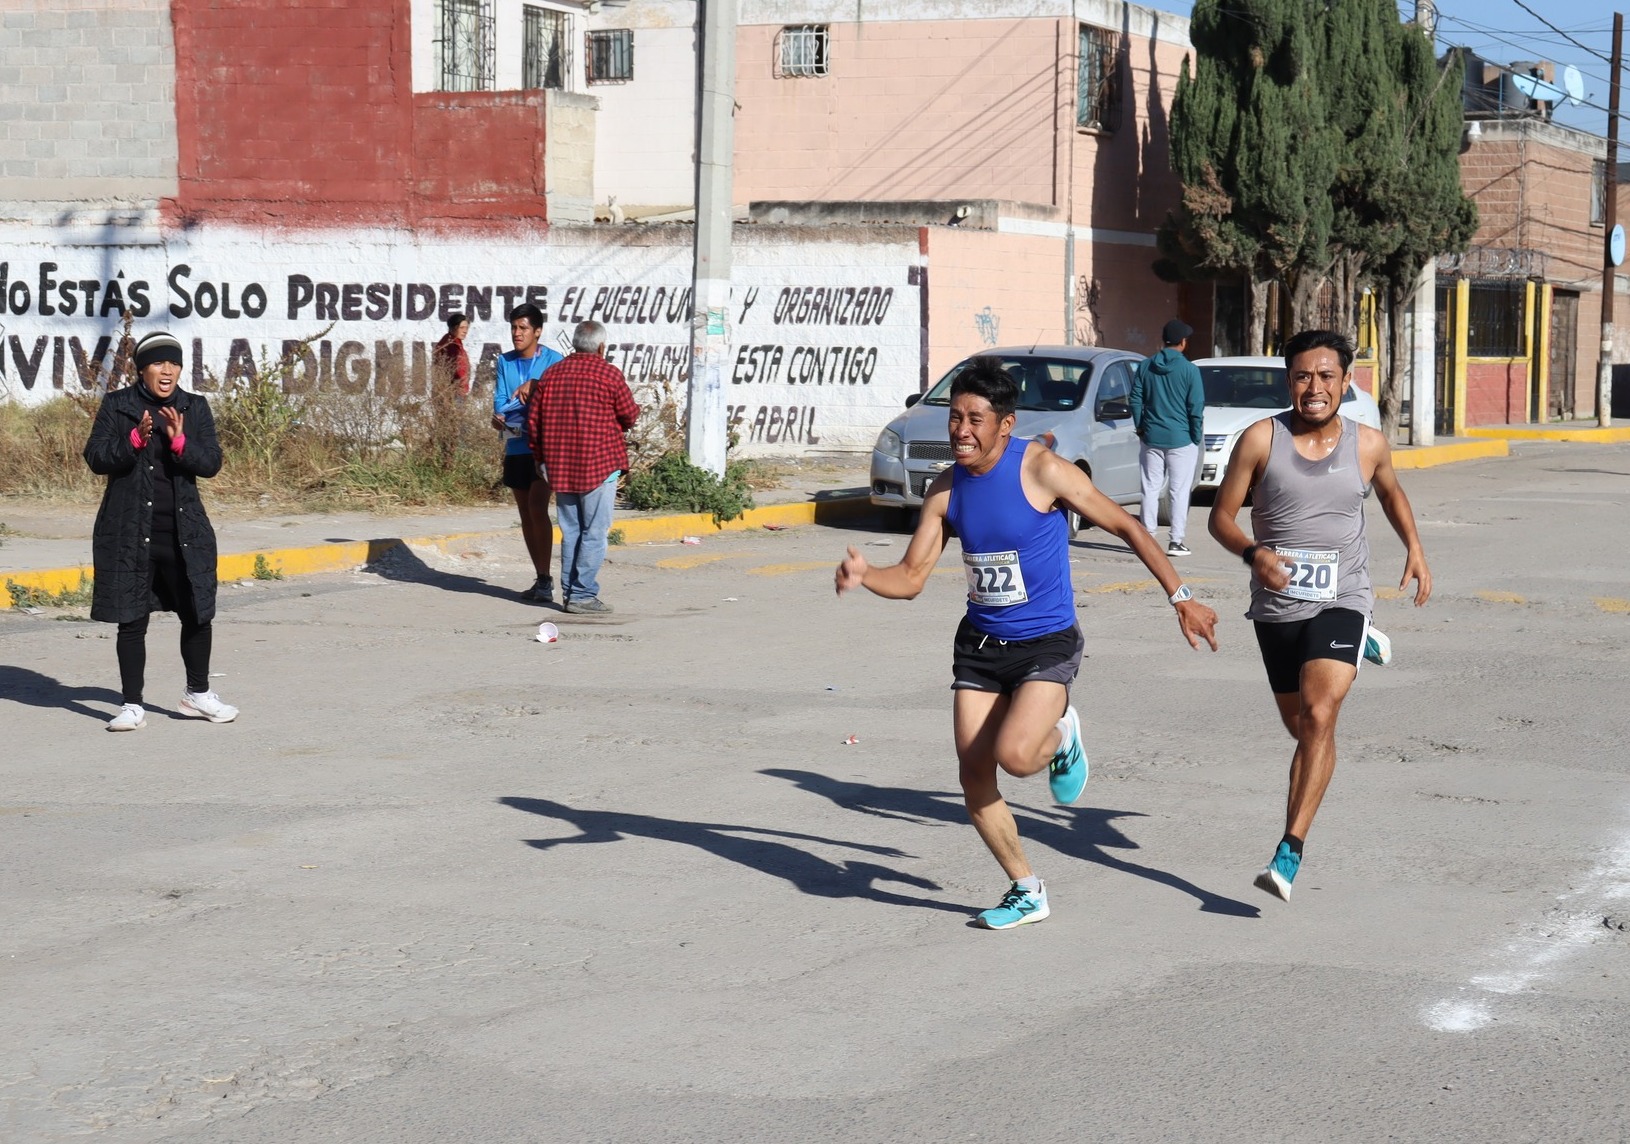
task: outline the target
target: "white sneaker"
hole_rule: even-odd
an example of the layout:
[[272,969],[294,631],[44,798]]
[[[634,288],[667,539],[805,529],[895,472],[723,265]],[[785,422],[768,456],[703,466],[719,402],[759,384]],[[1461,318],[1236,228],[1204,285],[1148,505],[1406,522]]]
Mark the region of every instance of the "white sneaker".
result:
[[126,703],[107,725],[107,731],[131,731],[145,727],[144,708],[139,704]]
[[188,691],[184,693],[179,705],[183,714],[201,716],[214,723],[224,723],[233,721],[239,713],[237,708],[223,702],[215,692],[196,693]]

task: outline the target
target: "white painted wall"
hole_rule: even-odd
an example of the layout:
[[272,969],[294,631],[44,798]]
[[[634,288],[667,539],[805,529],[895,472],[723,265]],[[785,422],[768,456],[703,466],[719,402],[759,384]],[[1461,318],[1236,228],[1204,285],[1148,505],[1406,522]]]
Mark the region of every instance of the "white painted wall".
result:
[[[570,19],[567,37],[570,48],[571,68],[566,90],[584,92],[582,53],[584,23],[579,6],[542,0],[495,0],[494,12],[496,37],[495,68],[495,90],[518,90],[522,82],[522,52],[523,4],[567,13]],[[412,48],[413,91],[437,91],[439,75],[436,39],[439,29],[436,0],[410,0]]]
[[587,89],[600,100],[596,135],[595,200],[602,208],[614,198],[630,217],[657,211],[690,208],[694,199],[694,120],[696,69],[695,0],[633,0],[625,6],[605,7],[587,23],[593,29],[629,28],[634,32],[634,80],[625,84],[596,84]]
[[[268,232],[220,226],[114,243],[95,228],[0,223],[0,399],[32,404],[92,388],[94,363],[112,361],[122,304],[137,310],[136,335],[167,328],[188,347],[183,386],[205,388],[280,358],[288,341],[310,338],[332,325],[310,352],[301,374],[313,383],[369,393],[393,388],[382,379],[397,369],[406,392],[421,392],[430,347],[443,332],[442,313],[473,309],[471,288],[487,294],[489,311],[475,316],[467,346],[477,363],[509,347],[504,312],[519,300],[535,299],[548,313],[547,342],[564,345],[576,320],[603,320],[611,334],[610,356],[639,392],[665,380],[684,392],[689,351],[690,227],[552,227],[545,235],[517,234],[506,238],[445,240],[399,232]],[[907,279],[919,259],[916,229],[881,227],[822,233],[798,228],[756,227],[740,231],[735,256],[733,365],[725,396],[745,455],[790,456],[817,450],[865,449],[918,385],[921,370],[920,293]]]

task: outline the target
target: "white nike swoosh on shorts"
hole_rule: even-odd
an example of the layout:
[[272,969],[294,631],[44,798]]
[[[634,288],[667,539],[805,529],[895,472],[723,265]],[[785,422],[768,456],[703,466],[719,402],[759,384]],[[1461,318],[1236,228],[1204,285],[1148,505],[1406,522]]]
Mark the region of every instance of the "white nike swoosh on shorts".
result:
[[1351,649],[1357,646],[1353,644],[1340,644],[1332,641],[1330,645],[1331,649]]

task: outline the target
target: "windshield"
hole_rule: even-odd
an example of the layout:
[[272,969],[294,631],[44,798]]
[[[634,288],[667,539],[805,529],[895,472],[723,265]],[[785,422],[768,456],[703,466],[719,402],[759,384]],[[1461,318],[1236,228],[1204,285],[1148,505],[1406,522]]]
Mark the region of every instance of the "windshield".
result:
[[[1082,361],[1026,356],[1004,356],[998,359],[1019,387],[1018,409],[1024,410],[1058,412],[1073,410],[1081,405],[1091,375],[1092,365]],[[952,383],[968,364],[965,360],[948,372],[922,399],[923,404],[949,406]]]
[[[1239,366],[1202,366],[1201,370],[1206,405],[1266,409],[1280,409],[1292,405],[1283,367]],[[1342,404],[1357,401],[1357,386],[1348,385],[1343,392]]]
[[1280,409],[1290,406],[1291,402],[1284,368],[1259,366],[1202,366],[1201,370],[1206,405],[1266,409]]

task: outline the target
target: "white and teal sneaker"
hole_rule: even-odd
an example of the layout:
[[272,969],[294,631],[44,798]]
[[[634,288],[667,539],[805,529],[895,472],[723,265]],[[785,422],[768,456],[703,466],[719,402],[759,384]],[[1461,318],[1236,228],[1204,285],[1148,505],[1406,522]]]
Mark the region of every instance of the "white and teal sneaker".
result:
[[1281,841],[1270,863],[1253,881],[1255,886],[1285,901],[1289,900],[1301,859],[1288,842]]
[[1014,882],[996,907],[983,911],[977,917],[976,921],[986,929],[1003,930],[1043,920],[1050,915],[1044,883],[1034,891],[1027,891]]
[[1089,766],[1081,741],[1079,718],[1075,708],[1070,705],[1057,725],[1062,737],[1059,747],[1049,765],[1049,780],[1051,792],[1056,802],[1063,806],[1073,804],[1081,795],[1087,782]]
[[1365,641],[1363,657],[1368,661],[1380,666],[1386,666],[1391,662],[1392,652],[1390,640],[1386,635],[1372,627],[1368,631]]

